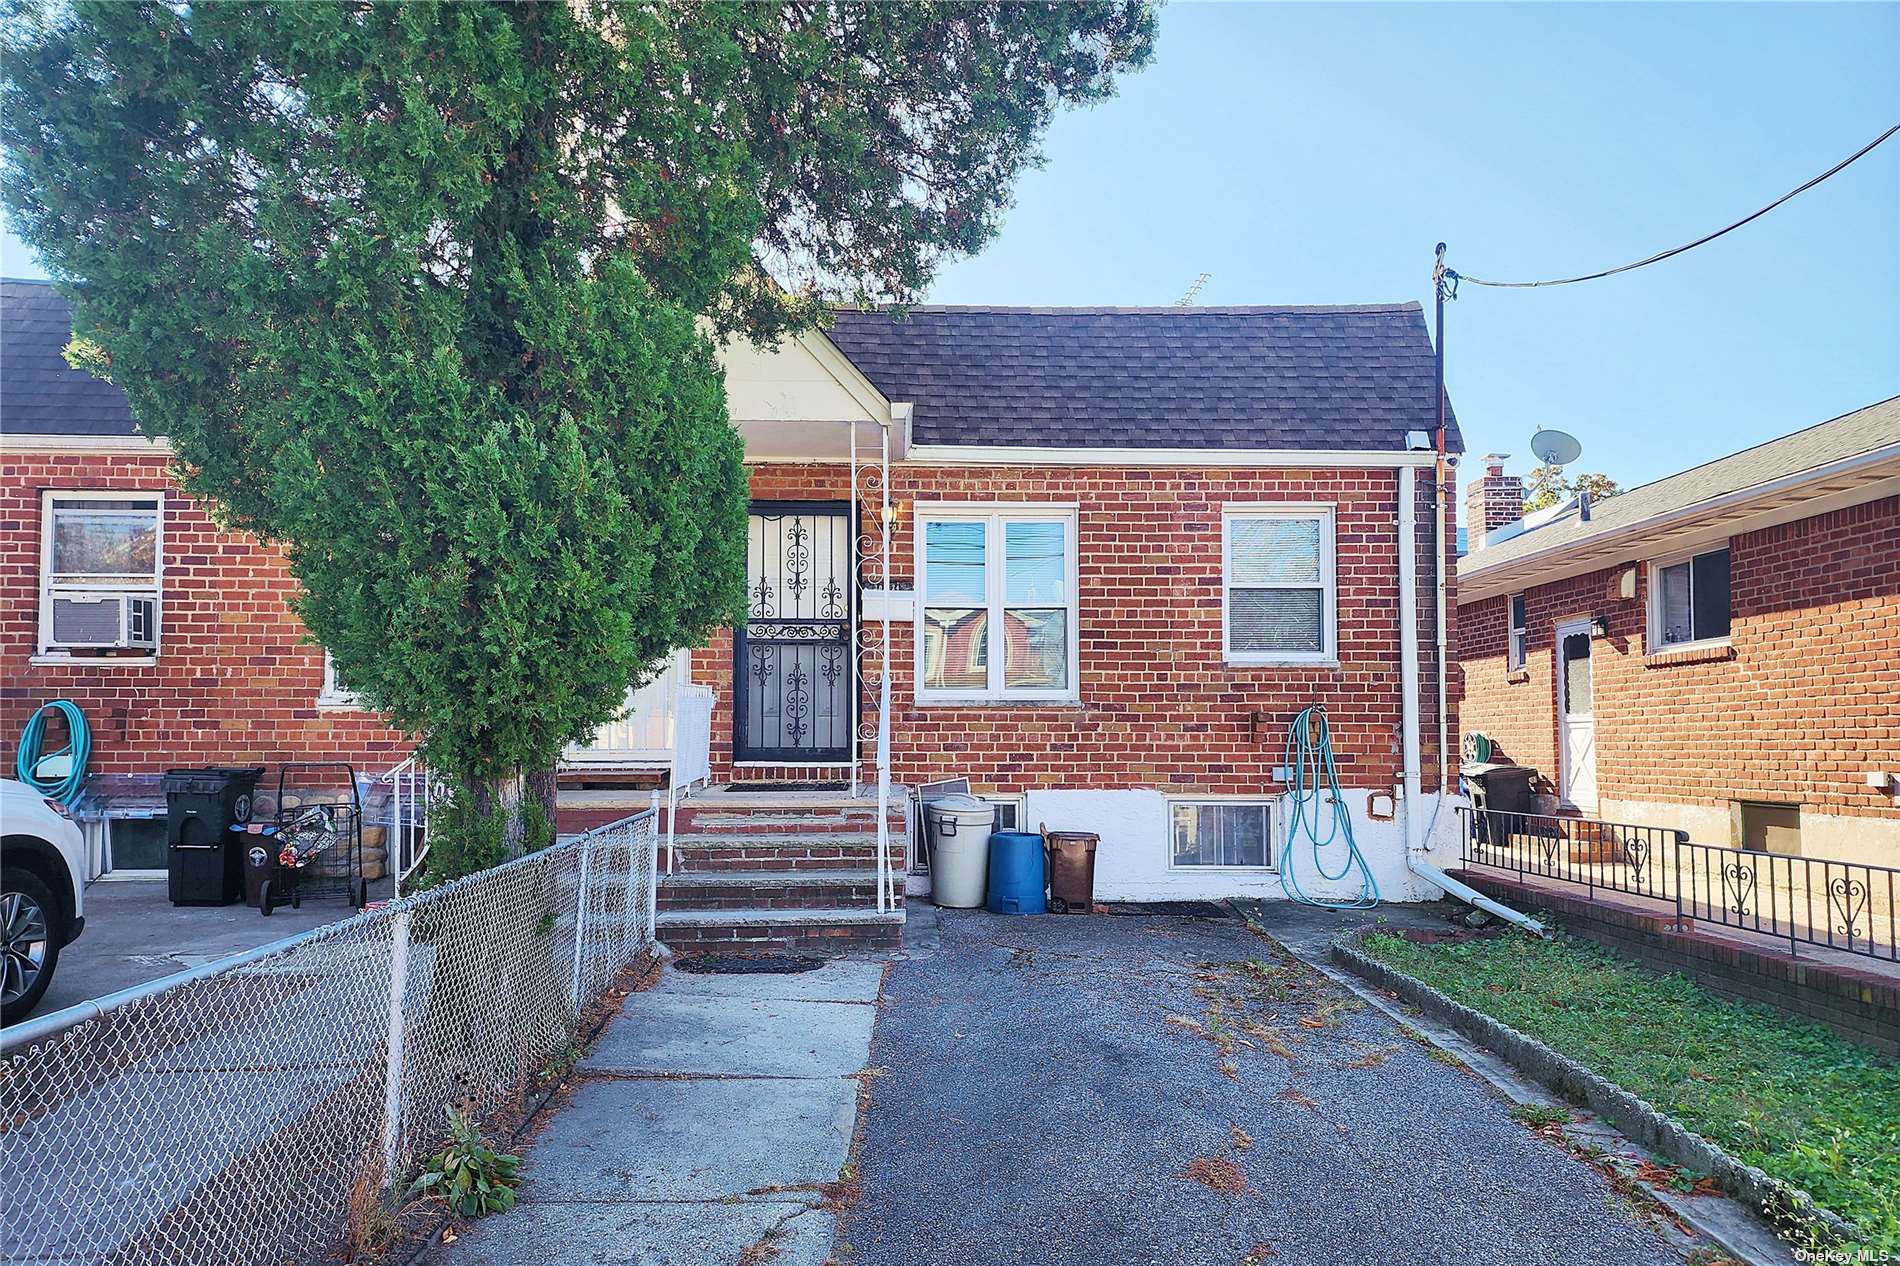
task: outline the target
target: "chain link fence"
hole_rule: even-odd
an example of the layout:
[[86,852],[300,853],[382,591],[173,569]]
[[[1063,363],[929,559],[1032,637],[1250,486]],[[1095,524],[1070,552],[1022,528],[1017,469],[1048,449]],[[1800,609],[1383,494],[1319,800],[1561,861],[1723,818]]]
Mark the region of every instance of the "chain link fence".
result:
[[490,870],[100,1003],[19,1026],[5,1034],[4,1084],[0,1086],[0,1260],[30,1262],[248,1266],[328,1260],[386,1187],[404,1187],[444,1135],[448,1105],[485,1119],[520,1108],[546,1065],[564,1055],[587,1006],[651,946],[656,813],[648,811]]

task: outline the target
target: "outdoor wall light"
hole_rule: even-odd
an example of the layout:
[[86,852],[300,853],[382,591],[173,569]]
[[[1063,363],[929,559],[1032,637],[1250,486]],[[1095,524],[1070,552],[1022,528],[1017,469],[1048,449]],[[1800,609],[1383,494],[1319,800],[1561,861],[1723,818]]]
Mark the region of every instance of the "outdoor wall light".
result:
[[1609,633],[1608,617],[1604,615],[1597,615],[1592,618],[1590,628],[1591,634],[1596,637],[1607,637]]

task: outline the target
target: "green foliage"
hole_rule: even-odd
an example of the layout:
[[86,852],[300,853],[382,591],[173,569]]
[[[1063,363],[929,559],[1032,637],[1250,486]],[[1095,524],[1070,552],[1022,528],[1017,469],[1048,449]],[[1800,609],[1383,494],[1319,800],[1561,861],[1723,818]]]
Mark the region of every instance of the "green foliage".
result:
[[1527,478],[1523,509],[1527,513],[1546,508],[1570,497],[1587,492],[1594,501],[1601,501],[1617,495],[1622,490],[1615,480],[1601,473],[1581,473],[1572,480],[1566,476],[1561,466],[1542,465],[1533,469]]
[[[429,845],[425,867],[408,890],[418,891],[499,865],[512,857],[542,849],[555,842],[556,830],[539,804],[522,805],[518,821],[502,805],[482,809],[468,793],[456,791],[432,810],[428,835]],[[511,842],[518,828],[518,842]]]
[[1566,1107],[1526,1102],[1515,1104],[1509,1112],[1513,1119],[1534,1128],[1568,1124],[1573,1120],[1571,1111]]
[[442,1148],[425,1163],[425,1171],[411,1184],[408,1194],[441,1197],[458,1216],[472,1218],[513,1208],[520,1179],[520,1158],[494,1150],[470,1118],[452,1106],[447,1111],[450,1132]]
[[743,611],[745,477],[711,337],[741,331],[762,341],[820,321],[831,299],[914,300],[943,256],[985,243],[1056,107],[1098,99],[1150,53],[1154,17],[1147,3],[805,6],[801,4],[202,3],[24,0],[6,22],[0,197],[74,305],[76,347],[126,391],[143,431],[170,436],[188,490],[214,504],[227,524],[285,544],[304,593],[297,610],[355,692],[426,743],[431,763],[490,803],[616,714],[630,683]]
[[1762,1008],[1723,1001],[1679,975],[1662,976],[1622,962],[1586,943],[1563,939],[1547,942],[1524,936],[1425,946],[1378,932],[1363,942],[1367,954],[1554,1047],[1717,1142],[1739,1158],[1809,1193],[1819,1205],[1856,1224],[1870,1247],[1900,1250],[1900,1063],[1848,1042],[1822,1027]]

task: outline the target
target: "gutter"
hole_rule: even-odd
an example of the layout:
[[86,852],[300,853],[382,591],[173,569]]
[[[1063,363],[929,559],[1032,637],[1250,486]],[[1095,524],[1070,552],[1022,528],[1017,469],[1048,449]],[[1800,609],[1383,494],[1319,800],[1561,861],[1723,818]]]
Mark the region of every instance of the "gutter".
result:
[[[1885,446],[1697,502],[1675,510],[1652,515],[1614,529],[1552,545],[1489,566],[1477,565],[1468,572],[1460,569],[1460,588],[1470,587],[1469,599],[1474,601],[1504,593],[1513,585],[1516,569],[1556,558],[1581,548],[1611,545],[1760,498],[1900,459],[1900,441]],[[1591,560],[1579,566],[1579,572],[1617,565],[1614,561]],[[1468,561],[1481,561],[1482,550],[1466,556]]]

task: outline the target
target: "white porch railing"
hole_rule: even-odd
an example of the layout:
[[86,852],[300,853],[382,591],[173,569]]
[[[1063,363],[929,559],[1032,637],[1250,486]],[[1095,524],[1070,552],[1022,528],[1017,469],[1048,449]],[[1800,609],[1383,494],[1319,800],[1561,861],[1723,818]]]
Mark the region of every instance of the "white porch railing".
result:
[[431,772],[420,754],[416,752],[377,778],[390,788],[390,810],[385,836],[386,866],[392,879],[394,897],[401,898],[404,887],[427,861],[429,835],[430,808],[446,794],[446,785]]
[[711,687],[676,682],[672,704],[675,720],[674,737],[666,798],[666,874],[672,874],[675,868],[675,820],[678,803],[696,787],[703,787],[710,779],[710,743],[715,692]]

